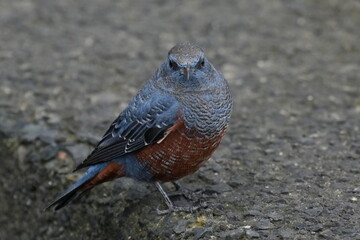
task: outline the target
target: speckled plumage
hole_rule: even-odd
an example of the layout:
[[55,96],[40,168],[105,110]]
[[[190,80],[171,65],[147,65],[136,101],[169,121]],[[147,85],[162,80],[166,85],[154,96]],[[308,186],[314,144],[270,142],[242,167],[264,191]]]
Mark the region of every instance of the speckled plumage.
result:
[[192,43],[184,43],[176,46],[170,50],[167,58],[154,75],[144,86],[133,99],[126,108],[112,124],[94,150],[75,170],[85,167],[91,166],[81,179],[56,199],[50,206],[56,205],[56,209],[63,207],[83,192],[102,182],[125,176],[148,182],[159,181],[173,181],[194,172],[208,159],[218,146],[229,122],[232,106],[232,101],[228,85],[223,77],[206,58],[202,49]]

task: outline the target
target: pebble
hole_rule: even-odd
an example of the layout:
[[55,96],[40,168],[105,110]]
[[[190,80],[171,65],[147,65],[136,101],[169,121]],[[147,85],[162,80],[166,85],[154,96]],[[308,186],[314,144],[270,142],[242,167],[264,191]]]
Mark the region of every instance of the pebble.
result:
[[283,228],[279,230],[279,235],[284,239],[292,239],[294,234],[294,231],[288,228]]
[[253,230],[246,230],[246,236],[250,239],[255,238],[259,238],[260,236],[261,235],[257,232]]
[[328,229],[321,231],[319,234],[319,236],[326,238],[328,238],[328,239],[332,237],[333,236],[333,232],[329,229]]
[[262,219],[258,221],[255,225],[256,229],[261,230],[273,229],[274,227],[274,225],[269,221],[271,220],[266,219]]
[[263,216],[263,215],[260,211],[256,210],[250,210],[246,212],[245,211],[244,216]]
[[247,179],[241,176],[234,176],[236,177],[232,177],[228,183],[231,187],[236,188],[240,186],[241,186],[245,185],[247,181],[245,180]]
[[284,218],[280,213],[276,212],[272,212],[267,215],[271,220],[276,221],[282,221]]
[[43,132],[43,128],[41,126],[32,124],[28,124],[23,127],[21,131],[21,138],[26,141],[31,142],[38,138],[42,133]]
[[323,225],[321,224],[317,224],[310,227],[310,229],[311,232],[318,232],[322,230],[323,229]]
[[304,212],[309,215],[313,217],[318,216],[323,210],[323,208],[319,207],[315,207],[317,208],[310,208],[305,210]]
[[194,235],[193,240],[197,240],[205,236],[205,234],[212,231],[212,229],[210,228],[197,228],[193,230]]
[[180,220],[177,224],[173,229],[173,231],[177,234],[179,234],[185,232],[188,222],[187,220]]
[[40,158],[43,160],[47,161],[53,158],[55,158],[58,152],[58,147],[53,145],[49,145],[45,146],[45,147],[41,149],[40,154]]
[[229,240],[236,239],[240,239],[244,236],[245,232],[243,228],[239,228],[235,229],[227,231],[223,234],[222,235],[222,239]]
[[207,190],[217,193],[222,193],[231,191],[232,189],[228,184],[224,183],[218,183],[218,184],[207,187]]

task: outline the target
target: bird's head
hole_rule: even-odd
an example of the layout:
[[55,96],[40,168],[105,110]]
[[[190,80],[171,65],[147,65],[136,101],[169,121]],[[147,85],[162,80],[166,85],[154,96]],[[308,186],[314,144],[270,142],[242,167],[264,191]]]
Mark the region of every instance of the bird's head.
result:
[[203,50],[199,47],[193,44],[189,43],[185,43],[174,46],[169,52],[167,61],[169,70],[179,74],[179,75],[183,77],[185,81],[189,81],[195,71],[199,70],[201,71],[205,66],[205,58]]
[[193,43],[183,43],[173,47],[169,52],[167,58],[160,69],[161,71],[161,82],[159,84],[162,89],[173,92],[200,91],[204,91],[210,87],[214,79],[212,75],[215,70],[206,58],[202,49]]

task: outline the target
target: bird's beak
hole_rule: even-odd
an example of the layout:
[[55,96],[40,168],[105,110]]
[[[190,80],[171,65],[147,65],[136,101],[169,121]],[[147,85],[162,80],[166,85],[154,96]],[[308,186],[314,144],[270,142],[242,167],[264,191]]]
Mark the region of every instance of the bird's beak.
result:
[[190,66],[186,66],[185,68],[184,66],[184,71],[183,73],[185,77],[186,81],[188,81],[193,73],[194,72],[194,68],[193,70]]

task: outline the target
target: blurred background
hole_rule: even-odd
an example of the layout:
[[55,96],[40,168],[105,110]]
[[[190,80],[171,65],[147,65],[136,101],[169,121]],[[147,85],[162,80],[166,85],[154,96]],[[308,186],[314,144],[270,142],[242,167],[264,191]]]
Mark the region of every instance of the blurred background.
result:
[[[280,239],[360,239],[360,136],[360,108],[359,49],[360,2],[348,0],[313,1],[309,0],[175,1],[103,0],[57,1],[35,0],[0,0],[0,235],[0,239]],[[76,164],[85,158],[110,124],[166,57],[168,50],[174,45],[184,41],[196,42],[204,49],[208,58],[224,75],[230,84],[234,100],[234,109],[229,130],[219,150],[198,172],[180,181],[187,189],[202,192],[210,207],[191,213],[177,213],[161,216],[156,214],[156,207],[165,207],[161,196],[152,185],[124,179],[104,184],[92,190],[90,194],[59,212],[43,211],[44,207],[80,176],[71,172]]]

